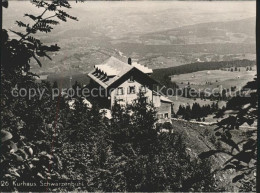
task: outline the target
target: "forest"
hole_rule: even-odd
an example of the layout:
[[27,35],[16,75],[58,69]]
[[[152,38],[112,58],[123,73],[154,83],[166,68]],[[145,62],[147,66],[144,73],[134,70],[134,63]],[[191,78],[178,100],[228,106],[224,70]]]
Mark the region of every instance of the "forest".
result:
[[242,67],[247,67],[255,65],[256,63],[257,62],[245,59],[243,60],[226,61],[214,62],[204,62],[192,63],[174,67],[159,69],[154,69],[152,76],[155,79],[162,83],[166,83],[165,78],[166,80],[168,76],[175,75],[189,73],[206,70],[215,70],[223,68]]
[[[205,117],[206,117],[211,114],[217,113],[220,109],[218,106],[218,103],[214,103],[214,102],[210,105],[211,104],[205,105],[200,106],[200,104],[195,102],[192,106],[191,108],[190,105],[187,105],[186,107],[182,105],[180,105],[178,110],[174,116],[174,117],[178,118],[179,116],[184,119],[187,120],[194,119],[198,121],[205,121]],[[224,109],[223,107],[222,110]]]

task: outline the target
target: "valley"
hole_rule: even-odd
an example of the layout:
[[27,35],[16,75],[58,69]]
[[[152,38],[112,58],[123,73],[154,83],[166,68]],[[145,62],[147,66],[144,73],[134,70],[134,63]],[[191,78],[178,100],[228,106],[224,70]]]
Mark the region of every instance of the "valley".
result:
[[[83,4],[71,2],[73,9],[69,10],[70,15],[78,17],[79,22],[69,21],[54,29],[53,33],[48,36],[43,33],[39,33],[38,37],[44,42],[49,44],[56,43],[61,47],[60,51],[51,56],[53,60],[46,59],[42,68],[38,66],[32,60],[33,72],[40,74],[47,74],[72,75],[76,74],[87,73],[92,69],[94,65],[99,64],[112,55],[125,61],[129,56],[140,63],[153,69],[173,67],[191,63],[200,62],[229,61],[246,59],[251,60],[255,60],[255,17],[254,2],[212,2],[208,3],[202,2],[191,3],[193,2],[175,1],[170,2],[158,1],[151,1],[148,3],[144,1],[138,2],[87,2]],[[36,13],[37,12],[29,2],[12,1],[10,4],[14,14],[9,14],[4,10],[4,16],[3,27],[8,29],[19,30],[15,23],[17,17],[22,17],[26,10]],[[206,17],[209,13],[211,17]]]

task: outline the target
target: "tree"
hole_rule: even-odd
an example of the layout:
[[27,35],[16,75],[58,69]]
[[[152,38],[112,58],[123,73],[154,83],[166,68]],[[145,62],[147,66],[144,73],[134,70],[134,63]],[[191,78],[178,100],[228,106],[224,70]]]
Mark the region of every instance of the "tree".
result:
[[174,104],[171,104],[171,111],[172,117],[170,118],[172,118],[176,117],[176,113],[174,111],[174,107],[173,109]]
[[182,115],[183,116],[184,115],[185,107],[181,105],[180,104],[178,111],[177,110],[177,115]]
[[[2,50],[1,51],[2,56],[1,65],[1,109],[3,109],[1,116],[1,140],[4,144],[1,156],[1,179],[9,182],[10,186],[4,187],[4,191],[46,191],[46,187],[13,187],[12,183],[24,179],[31,181],[47,180],[60,178],[58,172],[61,166],[58,150],[54,152],[54,144],[59,150],[60,144],[58,139],[54,141],[63,126],[60,123],[61,116],[59,114],[63,109],[58,108],[61,102],[58,99],[52,100],[46,95],[40,100],[38,94],[30,98],[28,95],[24,98],[20,96],[16,97],[10,92],[14,89],[24,89],[28,92],[29,88],[47,89],[46,94],[50,94],[51,85],[47,83],[36,84],[34,79],[36,75],[30,72],[30,66],[33,59],[41,66],[40,58],[46,57],[50,59],[48,52],[57,52],[60,48],[56,45],[46,45],[33,35],[43,32],[48,34],[59,22],[53,18],[63,21],[70,19],[76,20],[78,19],[66,13],[63,9],[71,8],[69,3],[65,0],[55,0],[50,2],[33,0],[31,2],[38,7],[45,10],[40,14],[36,15],[30,13],[24,14],[33,22],[27,23],[20,21],[16,22],[18,26],[24,29],[24,32],[9,30],[20,38],[16,39],[10,39],[9,32],[3,28],[1,35]],[[54,14],[50,16],[46,16],[47,11]]]
[[191,108],[189,104],[186,106],[184,117],[184,119],[189,120],[191,119]]
[[[232,131],[235,130],[242,130],[241,125],[246,124],[250,126],[257,120],[258,101],[257,94],[257,80],[255,77],[255,80],[247,83],[242,90],[246,90],[250,89],[250,93],[249,96],[244,92],[242,96],[237,96],[229,100],[227,104],[226,109],[220,114],[228,116],[219,122],[218,121],[215,134],[220,142],[227,144],[230,148],[230,150],[213,150],[200,154],[200,158],[205,158],[219,153],[223,153],[231,157],[225,162],[223,170],[231,169],[235,170],[237,175],[232,179],[233,183],[239,182],[239,189],[242,191],[256,191],[256,177],[257,155],[257,127],[253,128],[247,131],[248,138],[244,140],[238,141],[234,141]],[[233,111],[237,111],[238,112],[234,115]]]
[[[176,89],[177,91],[178,85],[176,83],[171,81],[171,77],[168,75],[164,75],[166,76],[163,76],[161,83],[163,86],[164,84],[164,89],[163,87],[162,92],[166,95],[175,95],[176,93]],[[167,88],[171,88],[171,90],[167,90]]]
[[[156,117],[156,113],[155,109],[151,103],[147,103],[144,93],[140,92],[138,94],[138,99],[131,105],[125,107],[121,107],[118,103],[113,107],[112,114],[113,117],[111,126],[112,126],[111,130],[113,131],[116,149],[131,145],[135,149],[140,149],[137,151],[145,152],[149,152],[149,149],[152,148],[153,144],[156,140],[156,132],[155,127]],[[120,150],[124,153],[125,151]]]
[[[111,133],[111,140],[113,143],[112,154],[107,160],[100,176],[99,180],[104,191],[135,191],[133,192],[148,191],[213,191],[215,181],[210,171],[210,164],[207,160],[201,162],[197,159],[193,159],[187,154],[186,147],[180,134],[173,132],[157,132],[154,126],[155,120],[156,122],[154,111],[151,106],[142,99],[142,93],[135,104],[125,107],[116,104],[113,109],[113,116],[109,130]],[[170,129],[174,128],[171,123],[166,123],[160,126]]]
[[[47,46],[38,39],[32,36],[36,33],[41,32],[50,33],[52,26],[58,24],[54,18],[64,21],[75,18],[67,14],[62,8],[71,8],[67,0],[39,1],[31,1],[37,6],[44,9],[41,15],[26,14],[27,17],[33,20],[33,24],[26,24],[21,21],[16,22],[27,32],[14,32],[21,38],[17,39],[10,39],[6,30],[2,30],[3,56],[2,69],[1,107],[2,111],[1,118],[2,125],[1,138],[1,179],[10,183],[25,180],[36,182],[43,181],[75,179],[85,181],[87,186],[76,190],[92,191],[203,191],[213,191],[214,180],[209,163],[190,158],[182,139],[177,133],[164,133],[160,134],[155,130],[156,114],[155,108],[145,100],[145,96],[141,93],[136,103],[125,108],[115,105],[112,121],[106,122],[98,106],[94,105],[89,109],[84,102],[84,98],[76,96],[72,98],[67,98],[60,95],[53,98],[51,90],[58,87],[57,83],[52,84],[48,82],[36,83],[34,79],[35,75],[30,72],[30,60],[35,59],[41,66],[40,57],[48,57],[49,52],[59,51],[58,45]],[[32,97],[14,97],[10,91],[17,88],[24,88],[28,90],[32,88],[46,89],[46,94],[39,100],[39,94]],[[2,191],[75,191],[77,187],[72,187],[67,189],[46,187],[16,187],[8,186]],[[48,12],[54,13],[50,16],[44,16]]]
[[192,107],[191,114],[192,118],[195,119],[202,117],[201,116],[201,108],[199,104],[200,103],[194,103]]
[[200,62],[182,65],[180,66],[166,68],[158,69],[154,70],[153,74],[151,76],[158,81],[163,84],[164,78],[167,77],[174,75],[182,74],[186,73],[190,73],[205,70],[217,70],[221,68],[227,68],[229,72],[231,67],[246,67],[255,64],[255,61],[252,60],[252,61],[244,59],[244,60],[225,61],[215,62]]

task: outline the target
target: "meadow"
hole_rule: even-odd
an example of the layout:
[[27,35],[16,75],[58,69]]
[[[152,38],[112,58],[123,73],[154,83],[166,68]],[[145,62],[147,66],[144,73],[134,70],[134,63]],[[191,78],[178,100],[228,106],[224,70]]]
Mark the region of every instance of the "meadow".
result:
[[256,71],[255,66],[252,71],[246,71],[246,67],[239,67],[240,71],[232,71],[234,72],[229,71],[219,70],[201,71],[190,73],[171,76],[171,81],[175,82],[181,87],[185,87],[189,85],[193,88],[198,89],[203,89],[210,88],[210,89],[222,87],[224,90],[224,88],[229,89],[234,86],[238,87],[236,88],[243,87],[248,81],[252,81],[256,74]]
[[[245,67],[239,67],[240,71],[235,71],[213,70],[207,70],[171,76],[171,81],[176,82],[179,87],[182,88],[189,86],[197,91],[203,91],[206,89],[212,90],[213,88],[217,92],[222,89],[227,89],[231,90],[231,87],[236,87],[235,91],[238,90],[245,86],[247,82],[252,81],[256,74],[256,69],[254,66],[251,71],[247,71]],[[179,96],[173,96],[169,98],[174,102],[174,107],[173,105],[174,113],[178,111],[180,105],[185,106],[189,105],[192,106],[195,102],[200,104],[200,106],[210,104],[217,101],[212,101],[208,99],[192,99]],[[226,101],[218,101],[218,104],[220,108],[226,105]],[[210,122],[215,121],[212,116],[210,116],[205,119]],[[231,93],[234,94],[234,92]]]

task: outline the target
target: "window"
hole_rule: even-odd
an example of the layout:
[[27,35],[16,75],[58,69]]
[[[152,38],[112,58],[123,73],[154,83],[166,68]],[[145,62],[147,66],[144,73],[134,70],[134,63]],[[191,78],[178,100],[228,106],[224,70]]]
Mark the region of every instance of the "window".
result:
[[140,89],[141,92],[146,93],[146,86],[141,86]]
[[134,77],[132,76],[131,75],[129,81],[132,82],[134,81]]
[[168,113],[165,113],[164,116],[166,118],[168,118]]
[[163,119],[163,114],[157,114],[157,118],[159,119]]
[[119,87],[117,90],[117,95],[123,95],[124,93],[123,87]]
[[129,94],[134,94],[135,92],[135,86],[129,86],[128,93]]

